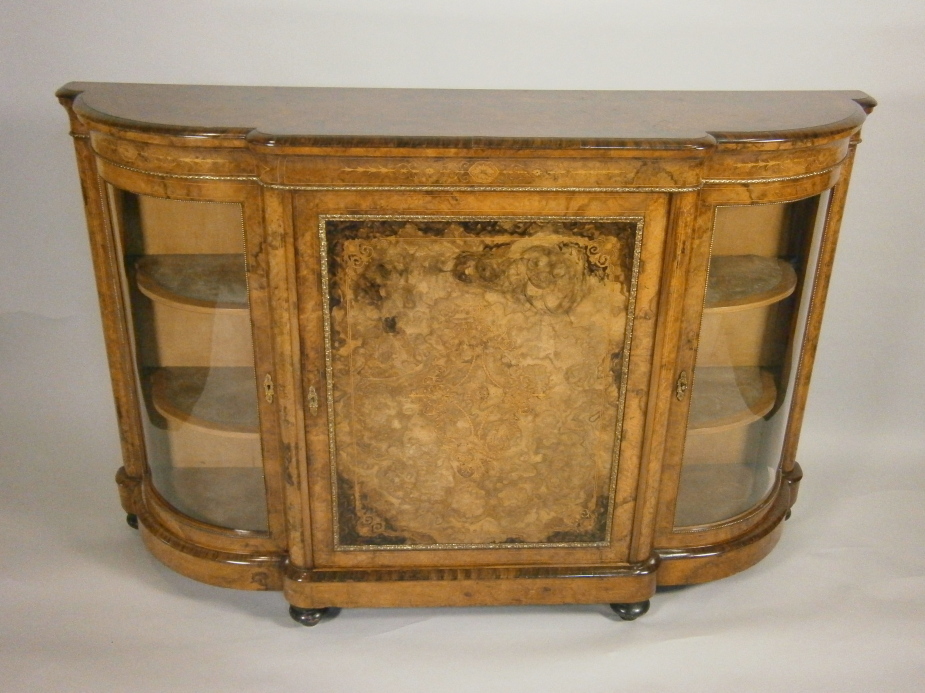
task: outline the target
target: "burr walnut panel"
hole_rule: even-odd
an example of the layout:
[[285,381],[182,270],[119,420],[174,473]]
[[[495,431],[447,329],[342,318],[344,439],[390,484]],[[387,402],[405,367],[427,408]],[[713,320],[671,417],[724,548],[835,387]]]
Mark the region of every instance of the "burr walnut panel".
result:
[[339,547],[604,543],[608,535],[623,401],[622,384],[632,337],[632,310],[642,235],[639,220],[485,219],[381,218],[323,219],[320,230],[326,242],[330,408]]

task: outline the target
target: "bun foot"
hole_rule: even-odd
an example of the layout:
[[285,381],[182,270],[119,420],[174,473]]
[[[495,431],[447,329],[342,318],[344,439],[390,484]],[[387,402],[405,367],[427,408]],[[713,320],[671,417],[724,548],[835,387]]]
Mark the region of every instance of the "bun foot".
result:
[[129,526],[137,530],[139,526],[138,515],[130,513],[126,515],[126,521]]
[[611,609],[623,620],[628,621],[632,621],[645,614],[649,610],[650,604],[649,600],[632,603],[614,603],[610,604]]
[[329,610],[328,608],[303,608],[290,605],[289,610],[290,616],[297,622],[308,627],[317,625]]

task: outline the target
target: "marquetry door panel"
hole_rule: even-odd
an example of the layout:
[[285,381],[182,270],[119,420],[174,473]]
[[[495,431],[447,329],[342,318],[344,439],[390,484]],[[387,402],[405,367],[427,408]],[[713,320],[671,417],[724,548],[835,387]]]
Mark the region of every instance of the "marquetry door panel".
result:
[[667,206],[665,195],[477,193],[299,193],[294,194],[295,239],[313,560],[316,566],[432,565],[464,564],[626,562],[641,449]]

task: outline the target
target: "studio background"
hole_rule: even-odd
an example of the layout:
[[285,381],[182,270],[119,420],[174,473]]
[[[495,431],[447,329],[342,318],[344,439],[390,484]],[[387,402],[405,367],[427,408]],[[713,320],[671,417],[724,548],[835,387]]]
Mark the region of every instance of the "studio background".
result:
[[[785,0],[754,2],[487,0],[162,1],[5,2],[0,26],[0,577],[0,691],[583,691],[918,691],[925,676],[925,348],[925,280],[922,206],[925,195],[925,4]],[[156,563],[124,522],[113,477],[121,461],[77,173],[65,114],[54,98],[54,89],[71,80],[255,85],[571,89],[861,89],[881,102],[865,125],[852,178],[798,458],[806,474],[795,511],[775,552],[751,570],[718,583],[657,594],[649,614],[633,624],[613,621],[605,606],[392,610],[350,610],[310,631],[290,621],[281,594],[232,592],[191,582]]]

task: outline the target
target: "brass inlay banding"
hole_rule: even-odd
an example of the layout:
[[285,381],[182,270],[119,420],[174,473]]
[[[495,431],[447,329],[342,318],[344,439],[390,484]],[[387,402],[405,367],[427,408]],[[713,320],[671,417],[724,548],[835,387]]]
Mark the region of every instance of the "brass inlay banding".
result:
[[700,186],[692,187],[607,187],[603,186],[587,187],[555,187],[527,186],[423,185],[393,186],[358,185],[287,185],[258,182],[261,186],[272,189],[303,191],[351,191],[396,192],[406,191],[419,192],[537,192],[573,192],[592,193],[596,192],[611,193],[617,192],[656,193],[693,192],[700,190]]
[[754,184],[792,181],[829,174],[842,166],[848,157],[845,157],[835,164],[825,169],[819,171],[789,176],[774,177],[747,179],[703,179],[702,185],[721,184]]

